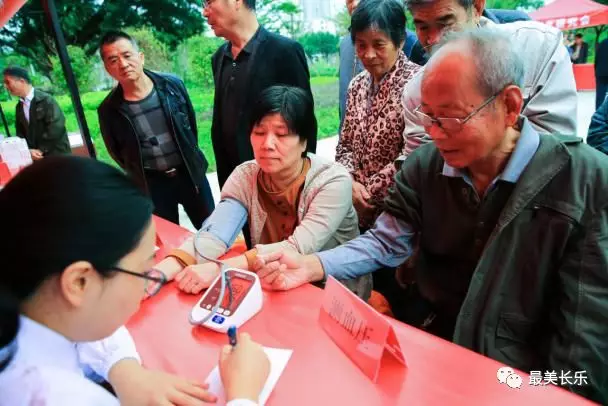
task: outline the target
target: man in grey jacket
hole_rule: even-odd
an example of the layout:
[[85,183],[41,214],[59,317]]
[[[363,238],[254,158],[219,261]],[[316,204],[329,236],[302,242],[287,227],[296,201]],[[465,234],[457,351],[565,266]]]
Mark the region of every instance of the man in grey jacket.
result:
[[[596,186],[608,184],[608,159],[582,142],[579,137],[539,134],[521,112],[524,104],[524,58],[515,50],[509,36],[488,28],[455,33],[430,59],[422,79],[422,105],[416,112],[434,141],[414,151],[396,175],[395,189],[388,195],[386,209],[370,231],[339,247],[303,257],[284,252],[257,258],[258,276],[275,290],[286,290],[327,277],[351,278],[399,264],[411,256],[416,243],[419,247],[413,279],[411,300],[401,308],[392,307],[396,318],[524,372],[554,372],[556,384],[602,404],[608,402],[608,249],[608,189]],[[427,309],[414,314],[411,309]]]
[[[523,93],[525,98],[522,113],[536,130],[541,133],[576,135],[577,99],[576,86],[569,55],[562,43],[562,35],[559,30],[533,21],[522,21],[505,24],[497,24],[483,16],[486,0],[407,0],[407,5],[414,18],[418,39],[426,49],[430,49],[441,40],[444,33],[472,27],[488,27],[504,33],[510,37],[518,54],[525,56]],[[410,81],[404,90],[403,101],[405,108],[405,123],[404,136],[406,140],[407,155],[420,145],[430,141],[414,111],[420,104],[420,80],[423,70],[419,75]]]

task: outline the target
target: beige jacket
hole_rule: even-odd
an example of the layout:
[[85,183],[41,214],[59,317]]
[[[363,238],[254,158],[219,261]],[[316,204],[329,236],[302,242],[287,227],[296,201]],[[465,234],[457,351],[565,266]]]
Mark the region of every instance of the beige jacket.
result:
[[310,153],[311,166],[307,174],[297,210],[298,223],[292,235],[286,240],[274,244],[260,245],[259,241],[268,215],[260,205],[258,193],[257,179],[260,169],[255,160],[246,162],[237,167],[225,184],[221,194],[222,199],[231,198],[240,201],[248,210],[252,244],[258,248],[258,252],[263,254],[281,249],[291,249],[304,255],[333,248],[358,236],[357,216],[352,204],[352,182],[349,173],[341,166]]
[[[254,159],[238,166],[229,177],[221,192],[221,199],[236,199],[247,209],[252,244],[258,249],[258,254],[266,254],[284,249],[294,251],[305,255],[333,248],[342,244],[358,236],[359,232],[357,215],[352,204],[352,180],[347,170],[340,165],[313,154],[308,154],[311,166],[307,174],[297,209],[298,223],[292,235],[286,240],[271,244],[258,244],[268,215],[259,204],[257,178],[260,168]],[[228,248],[225,243],[209,232],[201,232],[198,237],[197,246],[207,257],[216,258],[224,254]],[[371,290],[371,274],[345,284],[361,297],[367,298]],[[185,242],[181,248],[194,256],[193,237]],[[198,257],[198,262],[205,262],[202,258]]]

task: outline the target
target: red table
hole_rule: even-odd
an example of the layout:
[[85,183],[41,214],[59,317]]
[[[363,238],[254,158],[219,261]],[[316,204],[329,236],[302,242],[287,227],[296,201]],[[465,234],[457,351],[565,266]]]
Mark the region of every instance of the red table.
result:
[[594,64],[573,64],[573,71],[575,78],[576,86],[578,91],[585,90],[595,90],[596,88],[595,77]]
[[0,187],[6,185],[12,177],[12,175],[9,169],[7,164],[4,162],[0,162]]
[[[346,357],[321,328],[317,321],[323,291],[310,285],[287,292],[264,292],[264,309],[241,328],[265,346],[294,349],[293,355],[269,399],[269,405],[506,405],[566,405],[589,404],[586,400],[556,387],[528,386],[528,375],[522,374],[524,385],[518,390],[498,383],[496,373],[501,364],[453,344],[391,319],[408,364],[408,368],[403,368],[390,358],[386,358],[377,384],[373,383]],[[144,302],[139,312],[128,324],[144,362],[147,366],[203,380],[217,363],[220,346],[227,343],[227,336],[198,327],[192,327],[188,321],[188,313],[199,297],[181,293],[171,284],[161,290],[158,295]],[[158,234],[166,246],[170,240],[177,244],[189,235],[188,231],[157,218]]]

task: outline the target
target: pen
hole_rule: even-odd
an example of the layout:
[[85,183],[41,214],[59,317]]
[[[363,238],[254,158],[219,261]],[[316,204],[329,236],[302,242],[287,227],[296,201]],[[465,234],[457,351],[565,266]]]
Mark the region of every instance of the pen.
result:
[[229,327],[227,333],[229,338],[229,342],[230,344],[233,348],[236,346],[237,342],[237,330],[236,326],[233,325]]

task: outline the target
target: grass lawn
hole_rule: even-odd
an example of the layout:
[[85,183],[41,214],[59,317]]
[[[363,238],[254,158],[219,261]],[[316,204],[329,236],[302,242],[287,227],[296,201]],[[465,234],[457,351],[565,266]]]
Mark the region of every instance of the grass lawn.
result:
[[[339,125],[338,106],[338,77],[313,77],[311,81],[315,103],[315,109],[319,130],[318,139],[325,138],[337,134]],[[189,92],[197,117],[199,140],[199,145],[204,152],[209,162],[209,172],[215,172],[215,159],[211,143],[210,134],[213,104],[213,89],[196,89]],[[102,140],[99,128],[97,113],[97,108],[108,92],[102,91],[82,94],[81,98],[86,118],[99,159],[105,162],[112,162]],[[66,117],[66,125],[69,132],[80,132],[69,95],[56,97],[58,102]],[[12,136],[15,132],[15,101],[11,102],[2,102],[2,108],[6,116]]]

